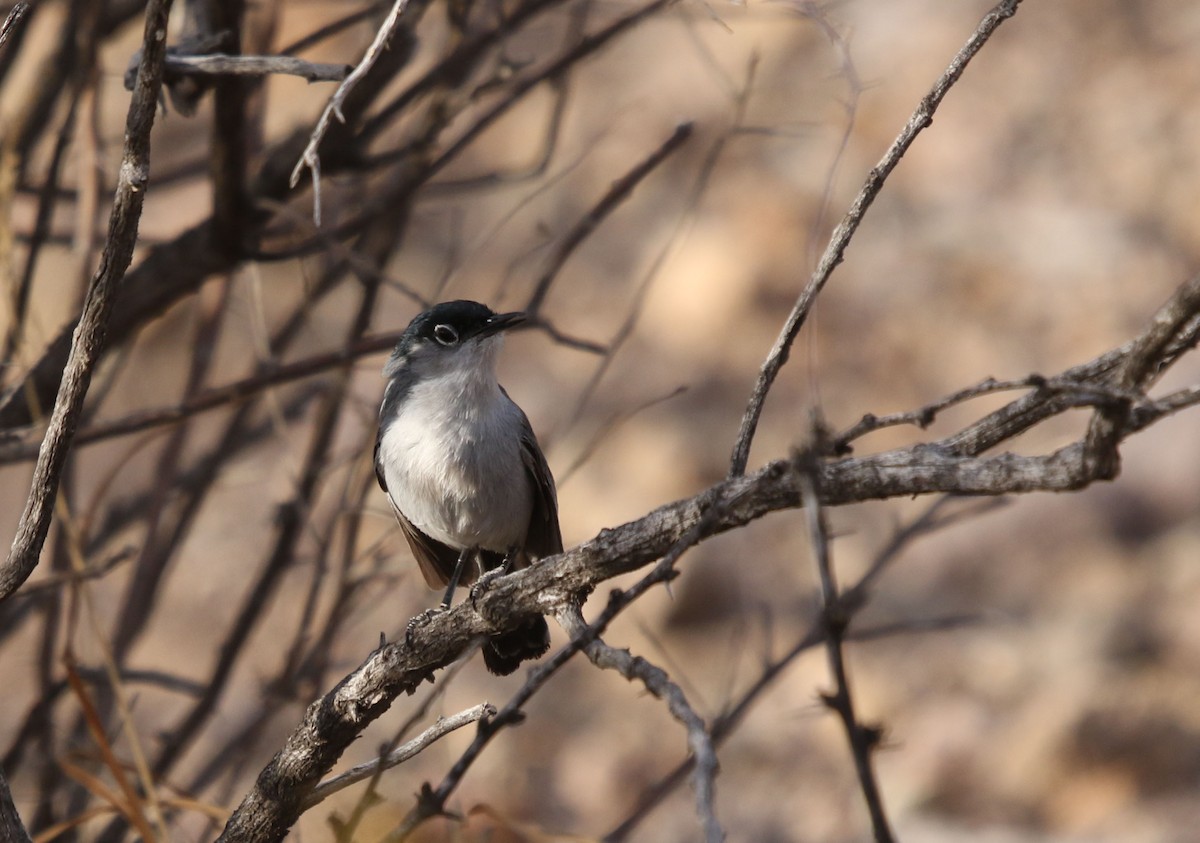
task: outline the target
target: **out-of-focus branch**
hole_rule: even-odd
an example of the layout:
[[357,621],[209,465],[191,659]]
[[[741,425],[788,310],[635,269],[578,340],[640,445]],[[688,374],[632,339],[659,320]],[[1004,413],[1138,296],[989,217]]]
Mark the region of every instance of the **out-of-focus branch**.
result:
[[169,73],[177,75],[216,76],[244,76],[289,75],[301,77],[309,82],[338,81],[345,79],[350,69],[349,65],[325,63],[316,63],[288,56],[254,56],[217,54],[213,55],[171,55],[166,58],[166,68]]
[[[189,295],[214,274],[232,270],[246,255],[217,242],[220,230],[215,217],[210,217],[150,251],[125,277],[117,291],[117,302],[109,327],[109,342],[114,345],[125,341],[176,302]],[[35,419],[34,407],[51,405],[70,349],[73,324],[69,324],[53,339],[34,365],[0,400],[0,431],[26,425]],[[289,138],[279,143],[267,153],[251,186],[249,204],[254,208],[261,199],[280,199],[288,192],[287,176],[304,139]],[[391,80],[397,67],[407,60],[410,46],[393,44],[370,78],[356,88],[343,107],[346,114],[356,117]],[[356,139],[344,133],[331,132],[326,141],[325,155],[341,167]]]
[[117,286],[131,262],[149,173],[150,132],[154,119],[165,51],[165,36],[170,0],[152,0],[147,8],[143,44],[143,57],[127,117],[125,146],[109,229],[99,267],[91,282],[34,474],[31,491],[9,555],[0,571],[0,601],[22,585],[36,566],[47,533],[59,480],[94,368],[104,349],[108,319],[112,309]]
[[574,251],[633,191],[639,183],[682,146],[692,136],[693,124],[686,122],[680,124],[666,140],[648,156],[611,184],[609,189],[572,228],[561,240],[543,273],[536,283],[526,309],[531,314],[537,315],[559,271]]
[[[367,337],[343,349],[312,356],[292,363],[279,365],[233,383],[198,392],[173,407],[137,412],[119,419],[95,424],[81,431],[75,441],[81,445],[109,438],[126,435],[181,421],[202,412],[239,403],[269,388],[345,366],[362,357],[388,350],[398,341],[401,331],[395,331]],[[0,447],[0,465],[32,458],[36,453],[36,445],[15,443]]]
[[971,61],[1003,22],[1014,15],[1021,0],[1003,0],[986,15],[968,40],[920,103],[879,163],[870,171],[863,186],[834,232],[812,276],[798,298],[775,343],[763,364],[742,420],[731,458],[730,477],[745,473],[753,440],[767,394],[789,356],[792,344],[833,271],[843,260],[844,254],[859,225],[889,176],[920,133],[931,124],[937,108]]
[[18,814],[9,788],[2,771],[0,771],[0,838],[9,843],[32,843],[28,834]]

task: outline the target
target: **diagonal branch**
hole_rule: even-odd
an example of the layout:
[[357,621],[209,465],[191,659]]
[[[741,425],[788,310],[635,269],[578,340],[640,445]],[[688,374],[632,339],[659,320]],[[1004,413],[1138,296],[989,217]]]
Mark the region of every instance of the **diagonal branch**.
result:
[[482,703],[450,716],[438,718],[436,722],[415,737],[378,758],[361,764],[323,782],[314,789],[304,804],[305,811],[345,788],[378,775],[383,770],[390,769],[409,760],[446,735],[467,725],[496,715],[496,709],[488,703]]
[[3,22],[0,26],[0,49],[6,43],[30,11],[32,7],[31,2],[17,2],[10,11]]
[[59,481],[94,368],[103,351],[106,338],[106,328],[118,284],[131,262],[149,174],[150,132],[154,120],[165,52],[165,36],[170,0],[151,0],[146,12],[142,57],[126,123],[125,145],[109,230],[99,266],[89,288],[43,444],[34,472],[31,491],[8,557],[0,571],[0,601],[10,595],[24,582],[36,567],[48,530]]
[[946,95],[959,79],[969,63],[1004,21],[1014,15],[1021,0],[1003,0],[983,18],[978,27],[920,103],[879,163],[870,171],[864,184],[840,223],[834,231],[813,275],[801,293],[763,365],[742,419],[732,455],[729,477],[739,476],[745,472],[752,443],[767,394],[788,358],[792,344],[833,271],[843,260],[845,251],[867,212],[889,176],[920,133],[931,124],[935,113]]
[[408,4],[408,0],[395,0],[389,13],[377,31],[374,39],[360,62],[342,81],[323,111],[300,158],[293,169],[289,180],[290,186],[295,187],[304,168],[308,168],[311,172],[313,187],[313,221],[319,227],[321,223],[320,180],[320,166],[319,149],[334,116],[340,122],[344,123],[346,119],[343,110],[343,106],[352,89],[367,75],[393,36],[401,15]]
[[648,156],[611,184],[604,196],[576,223],[559,244],[548,265],[536,283],[526,309],[531,315],[539,316],[541,307],[558,272],[581,243],[619,206],[641,182],[685,143],[692,135],[694,125],[690,122],[683,122],[677,126],[670,136]]
[[[672,716],[685,727],[692,758],[697,809],[708,843],[719,843],[726,837],[715,815],[713,803],[718,762],[710,729],[691,705],[680,687],[670,679],[665,671],[641,657],[635,657],[627,650],[616,649],[596,636],[585,648],[585,654],[597,667],[616,671],[627,679],[640,681],[655,697],[665,701]],[[573,606],[558,615],[559,620],[574,638],[586,633],[587,625],[579,608]]]

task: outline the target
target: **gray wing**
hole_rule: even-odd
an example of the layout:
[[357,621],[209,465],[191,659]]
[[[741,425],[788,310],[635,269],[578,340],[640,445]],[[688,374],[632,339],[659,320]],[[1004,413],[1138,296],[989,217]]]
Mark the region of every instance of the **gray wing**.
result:
[[535,559],[562,553],[563,548],[558,513],[556,490],[553,477],[527,417],[522,413],[521,454],[533,494],[533,504],[525,545],[525,551]]

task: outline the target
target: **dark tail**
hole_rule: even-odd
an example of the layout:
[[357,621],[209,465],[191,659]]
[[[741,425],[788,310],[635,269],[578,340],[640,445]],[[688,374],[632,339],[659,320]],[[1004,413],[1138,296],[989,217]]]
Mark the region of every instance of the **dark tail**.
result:
[[496,675],[508,675],[515,671],[522,661],[540,657],[548,651],[550,643],[548,626],[544,617],[537,615],[531,617],[518,629],[490,638],[482,648],[485,665],[490,672]]

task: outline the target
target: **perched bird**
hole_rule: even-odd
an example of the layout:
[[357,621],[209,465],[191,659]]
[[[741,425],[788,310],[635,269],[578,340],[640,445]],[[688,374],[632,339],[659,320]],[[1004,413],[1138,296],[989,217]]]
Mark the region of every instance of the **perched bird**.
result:
[[[415,317],[404,332],[382,372],[388,380],[380,410],[374,458],[376,474],[429,587],[448,587],[442,605],[448,606],[457,583],[470,583],[489,571],[517,569],[562,550],[555,484],[529,421],[496,380],[495,362],[504,332],[525,320],[524,313],[497,314],[481,303],[456,300],[439,304]],[[507,675],[523,661],[546,653],[550,642],[545,618],[535,614],[519,629],[490,638],[483,647],[484,663],[493,674]]]

